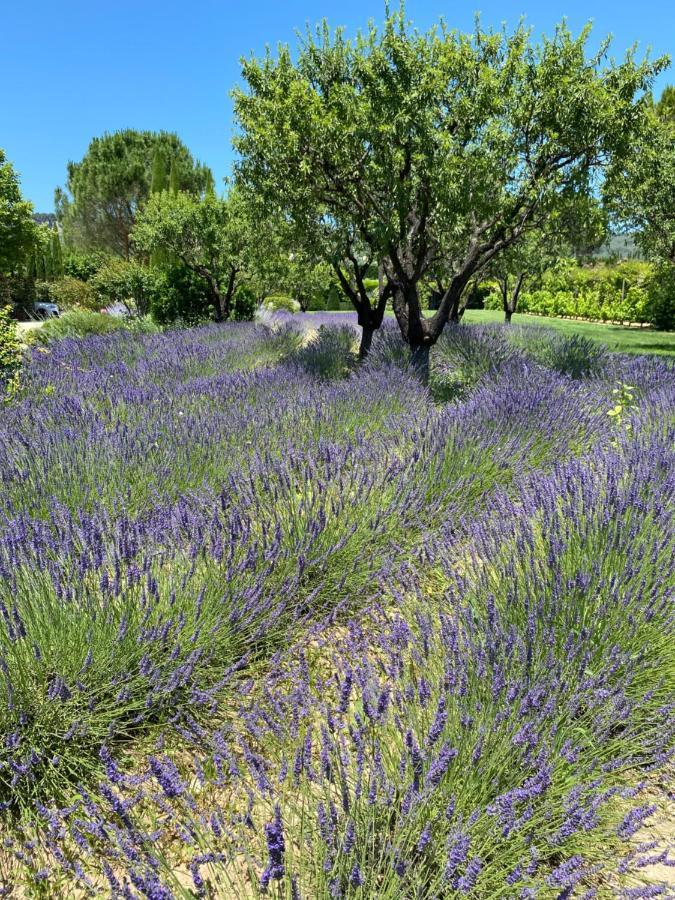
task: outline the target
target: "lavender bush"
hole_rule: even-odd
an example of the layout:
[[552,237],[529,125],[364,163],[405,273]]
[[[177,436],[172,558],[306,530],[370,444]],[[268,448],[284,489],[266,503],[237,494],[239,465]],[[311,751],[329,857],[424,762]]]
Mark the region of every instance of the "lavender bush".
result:
[[[0,796],[7,833],[0,869],[1,887],[38,896],[68,896],[74,885],[84,894],[126,897],[529,897],[590,896],[650,809],[638,794],[645,773],[666,764],[673,747],[675,688],[673,620],[675,377],[667,362],[616,357],[577,380],[534,362],[499,329],[456,329],[432,358],[432,374],[462,371],[462,399],[434,404],[385,326],[367,365],[348,373],[333,366],[348,350],[347,332],[312,339],[316,316],[274,317],[273,323],[214,326],[149,335],[121,334],[65,341],[32,353],[20,399],[4,410],[0,428]],[[630,384],[632,401],[618,422],[610,415],[618,384]]]

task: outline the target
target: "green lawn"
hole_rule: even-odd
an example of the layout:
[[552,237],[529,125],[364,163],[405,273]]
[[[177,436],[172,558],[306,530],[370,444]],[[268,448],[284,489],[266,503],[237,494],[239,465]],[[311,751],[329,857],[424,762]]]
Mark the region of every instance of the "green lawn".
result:
[[[583,335],[603,343],[611,350],[630,353],[675,354],[675,332],[667,332],[655,331],[648,328],[624,327],[622,326],[519,314],[514,314],[513,323],[522,324],[545,325],[570,335],[575,333]],[[470,323],[503,322],[503,313],[498,310],[466,310],[465,319]]]
[[[516,313],[513,317],[513,324],[545,326],[555,329],[569,335],[574,334],[582,334],[605,345],[609,350],[627,353],[648,354],[675,354],[675,332],[656,331],[649,328],[631,327],[566,319],[528,315]],[[505,319],[501,310],[466,310],[464,320],[470,323],[501,323]],[[393,317],[394,313],[390,308],[385,314],[389,317]],[[426,315],[434,315],[431,311]]]

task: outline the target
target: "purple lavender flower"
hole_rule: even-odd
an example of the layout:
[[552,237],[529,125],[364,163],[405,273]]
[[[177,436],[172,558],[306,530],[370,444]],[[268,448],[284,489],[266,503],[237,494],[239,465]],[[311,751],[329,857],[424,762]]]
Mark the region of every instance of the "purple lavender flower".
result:
[[280,808],[277,804],[273,822],[265,824],[265,832],[268,854],[268,863],[261,878],[261,887],[266,888],[271,880],[279,880],[283,878],[285,873],[284,855],[285,851],[285,843]]

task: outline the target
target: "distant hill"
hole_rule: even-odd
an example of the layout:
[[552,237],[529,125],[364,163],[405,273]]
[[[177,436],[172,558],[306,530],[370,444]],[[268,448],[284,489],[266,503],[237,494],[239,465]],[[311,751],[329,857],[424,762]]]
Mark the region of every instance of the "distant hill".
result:
[[641,248],[637,245],[633,235],[611,235],[591,256],[602,259],[612,258],[625,259],[634,259],[641,260],[645,258]]
[[51,228],[55,227],[57,223],[56,213],[34,213],[33,218],[35,222],[41,225],[47,225]]

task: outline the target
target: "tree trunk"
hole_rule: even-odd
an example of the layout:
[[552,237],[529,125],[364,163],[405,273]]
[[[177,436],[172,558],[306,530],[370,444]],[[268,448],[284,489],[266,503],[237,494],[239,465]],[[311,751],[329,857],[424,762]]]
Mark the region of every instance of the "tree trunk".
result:
[[226,292],[224,296],[221,295],[222,315],[225,320],[229,318],[231,310],[231,305],[235,291],[237,270],[233,267],[230,270]]
[[221,296],[220,296],[219,292],[210,287],[209,292],[211,297],[211,301],[214,307],[215,315],[215,321],[220,322],[224,321]]
[[516,311],[520,292],[525,278],[525,273],[521,272],[517,277],[516,282],[510,295],[508,289],[508,276],[506,276],[501,284],[503,302],[503,306],[505,317],[504,321],[506,325],[510,325],[513,313]]
[[429,385],[430,365],[430,346],[426,344],[411,347],[411,364],[413,369],[424,385]]
[[360,266],[355,258],[351,257],[353,272],[356,283],[355,288],[338,264],[334,264],[333,268],[344,293],[349,299],[357,313],[357,321],[362,330],[361,340],[359,350],[359,360],[365,359],[370,349],[374,332],[381,327],[388,299],[391,295],[391,289],[388,284],[384,284],[382,266],[378,266],[378,298],[374,307],[365,286],[364,277],[367,266]]
[[374,333],[376,329],[376,326],[366,324],[362,326],[361,339],[359,349],[359,359],[364,361],[370,350]]

